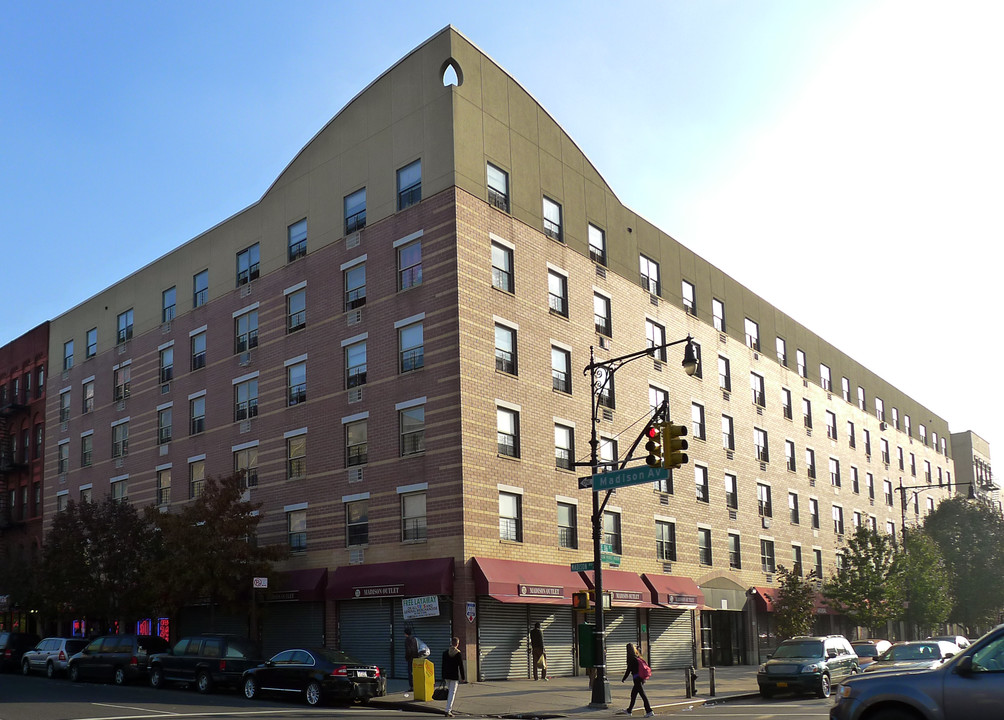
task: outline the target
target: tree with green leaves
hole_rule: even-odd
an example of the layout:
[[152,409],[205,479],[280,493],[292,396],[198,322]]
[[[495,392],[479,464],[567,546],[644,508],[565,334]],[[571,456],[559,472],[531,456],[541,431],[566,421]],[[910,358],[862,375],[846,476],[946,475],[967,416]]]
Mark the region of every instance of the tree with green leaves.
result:
[[986,499],[954,497],[941,502],[924,520],[923,530],[937,543],[949,571],[950,589],[953,605],[948,619],[963,626],[971,636],[996,622],[1000,611],[1004,606],[1004,519],[996,508]]
[[891,620],[898,619],[903,613],[903,584],[901,566],[897,561],[897,551],[891,539],[862,526],[849,538],[843,557],[843,565],[824,586],[822,594],[857,625],[864,626],[874,633]]
[[922,530],[910,530],[904,537],[904,547],[898,561],[902,564],[905,596],[908,603],[904,616],[909,628],[919,627],[925,637],[932,628],[947,621],[953,605],[951,590],[951,576],[937,543]]
[[815,585],[813,581],[814,574],[810,573],[807,578],[803,578],[798,568],[790,571],[782,565],[777,565],[776,570],[779,577],[779,586],[768,593],[774,608],[775,633],[779,641],[800,635],[808,635],[813,628]]

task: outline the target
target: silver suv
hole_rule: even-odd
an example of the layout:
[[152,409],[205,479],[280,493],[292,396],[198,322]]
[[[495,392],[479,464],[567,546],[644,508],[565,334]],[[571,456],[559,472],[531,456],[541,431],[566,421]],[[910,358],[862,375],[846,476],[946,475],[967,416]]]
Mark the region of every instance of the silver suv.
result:
[[69,657],[83,649],[89,641],[83,638],[49,637],[43,639],[31,650],[26,651],[22,656],[21,669],[23,674],[27,675],[33,672],[44,672],[50,678],[66,672]]

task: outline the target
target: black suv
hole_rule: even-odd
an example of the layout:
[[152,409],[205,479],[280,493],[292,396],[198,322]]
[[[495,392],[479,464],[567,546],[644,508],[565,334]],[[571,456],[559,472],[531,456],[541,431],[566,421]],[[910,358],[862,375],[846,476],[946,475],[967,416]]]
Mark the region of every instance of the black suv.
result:
[[40,640],[39,635],[15,631],[0,631],[0,671],[11,671],[20,668],[23,654],[27,651],[33,649]]
[[265,662],[251,640],[236,635],[214,634],[205,634],[183,638],[168,652],[152,656],[149,661],[149,676],[151,687],[160,688],[169,682],[191,684],[201,693],[210,692],[215,686],[239,688],[242,672]]
[[857,656],[846,638],[841,635],[796,637],[783,641],[765,663],[758,668],[757,680],[761,697],[768,698],[779,692],[814,692],[820,697],[830,697],[832,685],[837,685],[859,671]]
[[71,657],[68,662],[68,673],[71,681],[76,682],[86,679],[103,680],[110,680],[119,685],[147,676],[149,656],[167,651],[169,647],[167,641],[157,636],[129,634],[101,636],[93,640],[82,650]]

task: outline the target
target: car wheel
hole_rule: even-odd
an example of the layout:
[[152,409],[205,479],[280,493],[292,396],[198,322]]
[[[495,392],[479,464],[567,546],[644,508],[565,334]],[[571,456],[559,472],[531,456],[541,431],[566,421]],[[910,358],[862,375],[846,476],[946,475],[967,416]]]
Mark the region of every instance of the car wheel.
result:
[[56,676],[56,672],[54,664],[51,661],[46,664],[46,676],[50,679],[54,679]]
[[77,665],[74,664],[69,667],[68,673],[70,681],[75,683],[79,681],[79,669]]
[[817,695],[821,698],[828,698],[831,693],[831,687],[829,675],[823,674],[820,680],[819,686],[817,690]]
[[114,670],[114,674],[113,678],[114,684],[120,686],[126,684],[126,677],[124,668],[120,667],[116,667]]
[[204,694],[209,693],[212,689],[212,680],[209,674],[203,670],[198,673],[196,677],[196,688],[199,692]]
[[247,699],[254,699],[258,693],[258,685],[253,677],[249,677],[245,679],[243,686],[244,690],[244,694]]
[[321,699],[321,687],[319,683],[315,681],[311,681],[307,686],[305,690],[305,699],[308,705],[315,706],[319,704]]
[[150,669],[150,686],[158,689],[163,688],[163,675],[161,667],[157,666]]
[[21,670],[23,675],[30,675],[30,664],[28,659],[23,659],[21,666]]
[[769,699],[774,696],[774,690],[760,686],[759,693],[762,698]]

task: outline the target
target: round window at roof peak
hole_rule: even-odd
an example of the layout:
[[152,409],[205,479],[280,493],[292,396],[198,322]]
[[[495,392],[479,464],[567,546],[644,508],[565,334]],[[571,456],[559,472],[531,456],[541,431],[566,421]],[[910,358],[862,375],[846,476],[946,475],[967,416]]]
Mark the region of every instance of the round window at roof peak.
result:
[[460,87],[463,83],[463,72],[458,62],[451,57],[444,62],[441,68],[441,78],[444,86],[454,85]]

